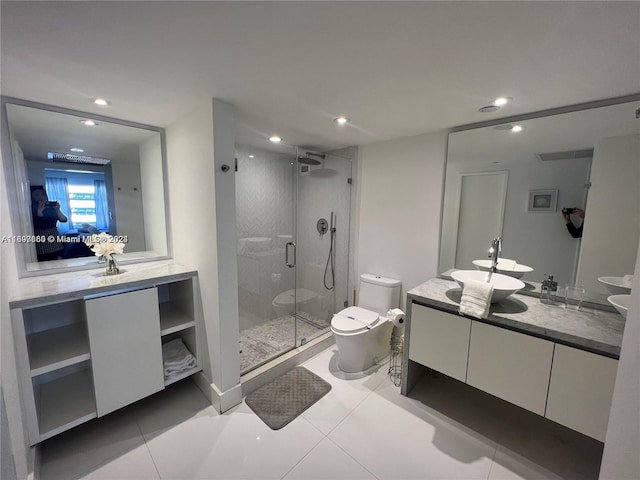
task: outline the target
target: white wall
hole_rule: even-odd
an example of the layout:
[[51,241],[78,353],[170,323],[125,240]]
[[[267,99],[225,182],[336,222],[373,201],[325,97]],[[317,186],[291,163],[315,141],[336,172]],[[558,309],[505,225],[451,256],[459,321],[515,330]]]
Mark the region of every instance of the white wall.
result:
[[640,478],[640,417],[640,281],[640,247],[637,253],[631,302],[627,316],[614,392],[612,402],[600,474],[600,478],[604,480],[636,479]]
[[[221,256],[217,253],[218,235],[216,205],[216,167],[214,155],[214,114],[212,104],[207,104],[185,116],[166,129],[167,157],[167,173],[169,196],[169,212],[171,220],[171,236],[173,255],[175,260],[198,270],[206,344],[203,360],[204,374],[220,396],[239,385],[239,329],[237,317],[223,317],[220,313],[219,289],[221,281],[231,285],[232,291],[237,291],[236,277],[219,280],[219,263]],[[235,212],[234,203],[230,203],[234,209],[231,247],[233,251],[232,260],[235,266]],[[233,165],[233,134],[229,138],[231,145],[231,157],[224,160]],[[231,301],[235,301],[237,310],[237,294],[231,296]],[[219,397],[215,408],[221,409]],[[221,127],[221,134],[228,132]],[[233,172],[230,179],[233,183]]]
[[357,274],[368,272],[402,280],[402,305],[408,290],[437,275],[438,255],[442,198],[447,142],[447,132],[433,133],[361,146],[359,150],[358,175],[358,187]]
[[640,234],[640,134],[618,137],[602,138],[595,145],[591,179],[592,184],[587,203],[578,273],[578,283],[583,284],[588,291],[606,294],[608,290],[596,279],[600,276],[619,276],[631,274],[635,264]]
[[159,161],[162,157],[161,141],[158,134],[140,145],[139,149],[142,202],[144,209],[144,228],[146,244],[146,250],[151,250],[160,255],[167,255],[167,238],[163,170]]

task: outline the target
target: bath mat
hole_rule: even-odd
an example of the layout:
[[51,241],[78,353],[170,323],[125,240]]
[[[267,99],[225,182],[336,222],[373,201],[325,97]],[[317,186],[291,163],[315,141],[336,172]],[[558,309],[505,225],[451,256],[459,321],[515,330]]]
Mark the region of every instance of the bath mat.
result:
[[331,385],[321,378],[303,367],[296,367],[285,374],[264,385],[246,397],[246,403],[271,429],[278,430],[282,428],[315,403],[331,390]]

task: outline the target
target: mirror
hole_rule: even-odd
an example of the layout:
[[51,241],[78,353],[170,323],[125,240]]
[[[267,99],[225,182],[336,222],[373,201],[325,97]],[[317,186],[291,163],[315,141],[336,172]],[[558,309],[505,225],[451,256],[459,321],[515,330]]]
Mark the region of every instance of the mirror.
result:
[[[502,236],[502,257],[533,268],[521,279],[526,282],[541,282],[545,274],[553,274],[560,286],[581,285],[606,301],[607,289],[596,279],[600,276],[633,274],[640,232],[640,123],[635,111],[640,107],[640,96],[628,97],[626,102],[568,112],[515,118],[503,123],[457,131],[449,134],[439,272],[454,268],[475,270],[473,260],[487,259],[491,239]],[[583,235],[574,238],[565,224],[562,210],[566,207],[585,209]],[[575,213],[569,217],[576,228],[581,226],[582,220]],[[511,131],[515,124],[523,128],[520,132]]]
[[[163,158],[163,130],[95,115],[13,99],[4,99],[8,135],[3,135],[3,141],[11,144],[2,151],[10,151],[13,159],[11,175],[7,175],[7,184],[15,185],[15,189],[9,188],[13,224],[16,235],[50,238],[55,234],[56,242],[25,242],[18,246],[22,259],[22,273],[26,275],[71,269],[97,267],[98,259],[82,240],[94,233],[107,232],[125,243],[124,253],[117,258],[122,263],[168,257]],[[92,119],[96,125],[86,125],[87,119]]]

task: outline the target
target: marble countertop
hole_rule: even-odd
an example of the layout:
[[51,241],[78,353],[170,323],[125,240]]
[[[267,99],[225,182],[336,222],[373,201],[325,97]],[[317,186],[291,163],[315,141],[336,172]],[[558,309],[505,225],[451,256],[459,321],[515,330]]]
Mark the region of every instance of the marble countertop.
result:
[[[563,301],[553,305],[543,304],[537,297],[516,293],[499,303],[492,304],[488,318],[483,320],[467,317],[476,320],[492,324],[584,350],[618,359],[625,322],[624,318],[618,313],[589,306],[583,307],[578,311],[565,309]],[[411,301],[459,315],[459,306],[462,290],[456,282],[441,278],[434,278],[407,292],[407,303]]]
[[81,298],[85,296],[97,294],[108,291],[141,287],[185,279],[197,275],[197,271],[192,268],[176,263],[170,259],[162,261],[122,265],[120,274],[111,276],[105,275],[105,268],[102,264],[100,268],[20,279],[15,285],[9,302],[10,308],[25,308]]

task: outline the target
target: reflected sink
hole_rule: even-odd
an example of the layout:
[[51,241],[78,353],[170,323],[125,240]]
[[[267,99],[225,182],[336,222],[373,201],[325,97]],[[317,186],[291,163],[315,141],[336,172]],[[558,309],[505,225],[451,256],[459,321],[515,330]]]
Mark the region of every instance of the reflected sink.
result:
[[617,295],[610,295],[607,299],[626,320],[627,312],[629,307],[631,295],[627,294],[619,294]]
[[[499,258],[497,266],[498,273],[519,279],[527,273],[532,272],[534,269],[528,266],[516,263],[513,268],[506,267],[515,261],[512,260]],[[492,265],[492,261],[488,259],[479,259],[472,262],[479,271],[490,271]]]
[[469,279],[492,284],[494,288],[491,300],[491,303],[497,303],[526,286],[522,281],[512,277],[498,273],[485,272],[476,270],[458,270],[451,273],[451,277],[464,289],[464,282]]
[[628,294],[631,292],[631,288],[632,276],[628,275],[623,277],[609,276],[598,277],[598,281],[604,284],[607,289],[614,295],[621,294]]

